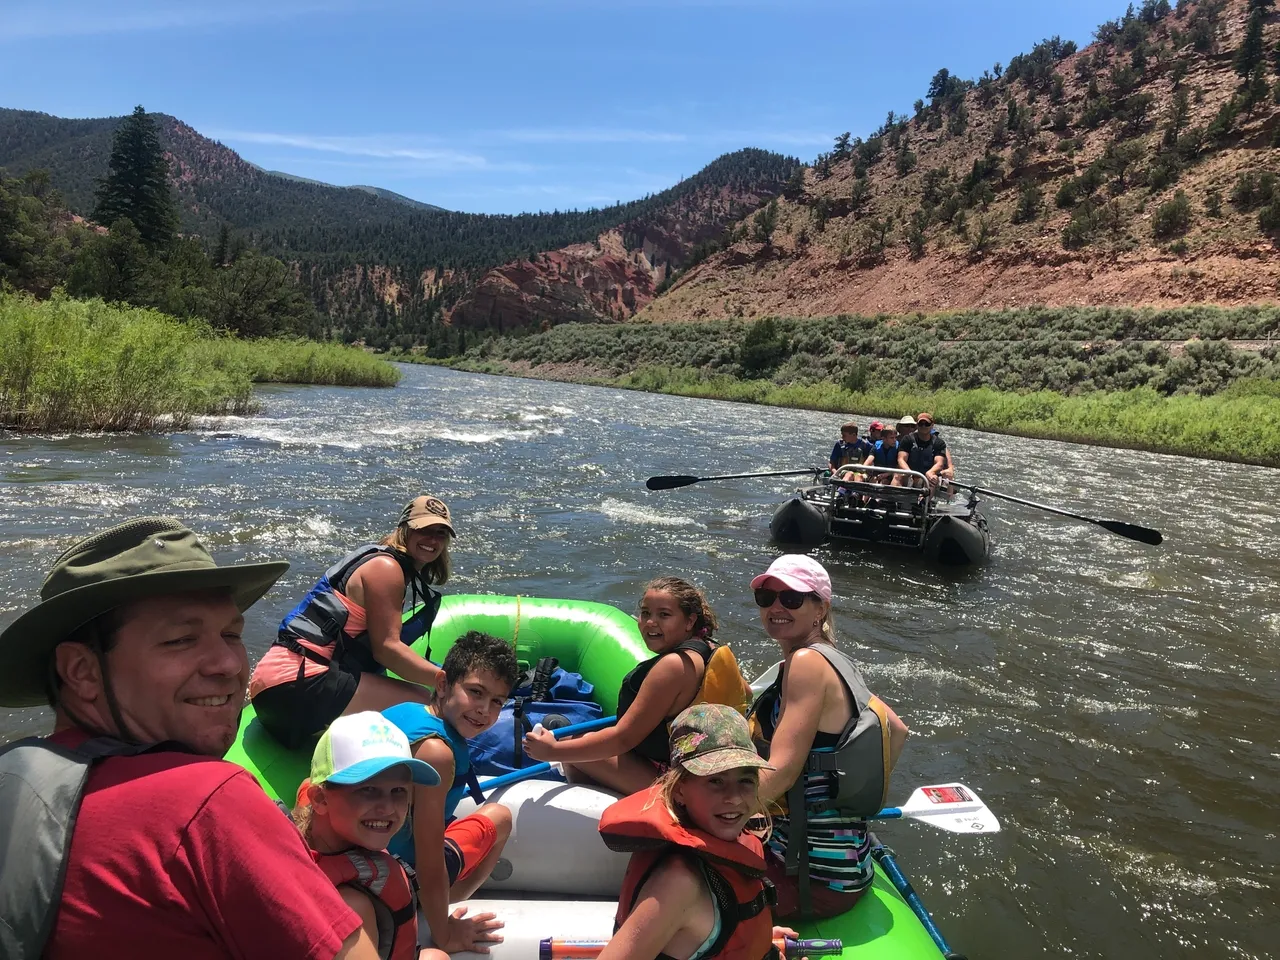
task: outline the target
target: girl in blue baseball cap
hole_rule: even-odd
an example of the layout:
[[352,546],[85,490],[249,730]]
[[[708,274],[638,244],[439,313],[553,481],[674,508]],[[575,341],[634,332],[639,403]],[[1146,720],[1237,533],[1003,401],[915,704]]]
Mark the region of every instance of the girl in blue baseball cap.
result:
[[[378,713],[369,711],[338,717],[320,738],[313,753],[310,777],[301,784],[294,817],[318,865],[337,887],[345,902],[362,917],[365,932],[382,957],[392,960],[413,960],[418,957],[416,897],[404,866],[386,851],[387,844],[407,819],[412,785],[434,786],[440,782],[435,768],[413,756],[405,733]],[[426,951],[420,956],[446,958],[440,951]]]

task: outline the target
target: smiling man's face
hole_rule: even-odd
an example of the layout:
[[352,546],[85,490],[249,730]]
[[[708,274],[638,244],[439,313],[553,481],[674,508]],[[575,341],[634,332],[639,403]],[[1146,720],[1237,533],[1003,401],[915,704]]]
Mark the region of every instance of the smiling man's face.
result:
[[[141,600],[119,609],[115,639],[105,657],[115,701],[128,729],[120,732],[150,742],[176,741],[201,754],[220,758],[233,743],[237,733],[249,675],[248,656],[242,641],[244,619],[227,590],[172,595]],[[105,704],[105,687],[94,700],[100,710]]]

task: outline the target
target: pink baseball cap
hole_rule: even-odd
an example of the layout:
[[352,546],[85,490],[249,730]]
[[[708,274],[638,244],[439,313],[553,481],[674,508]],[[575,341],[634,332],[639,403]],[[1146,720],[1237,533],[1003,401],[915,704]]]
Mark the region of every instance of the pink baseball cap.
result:
[[832,598],[832,588],[829,575],[822,565],[807,555],[786,554],[775,559],[766,572],[754,578],[750,585],[752,590],[759,588],[767,579],[774,578],[785,584],[789,588],[797,591],[815,593],[825,601],[830,602]]

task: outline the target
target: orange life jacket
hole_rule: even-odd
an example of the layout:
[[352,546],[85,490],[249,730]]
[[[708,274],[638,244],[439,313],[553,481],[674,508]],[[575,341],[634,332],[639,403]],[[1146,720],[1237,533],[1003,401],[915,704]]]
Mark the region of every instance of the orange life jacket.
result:
[[336,886],[348,884],[368,892],[374,906],[378,930],[378,952],[381,960],[414,960],[418,954],[416,896],[406,869],[401,862],[386,852],[354,848],[338,854],[321,854],[311,851],[315,862]]
[[704,956],[740,960],[760,960],[773,955],[771,906],[777,901],[774,889],[765,878],[766,867],[759,839],[744,832],[735,842],[726,841],[674,821],[656,788],[650,788],[615,802],[602,815],[598,829],[609,849],[632,854],[622,885],[615,922],[615,932],[631,912],[646,880],[663,859],[679,850],[698,857],[705,867],[721,918],[721,933]]

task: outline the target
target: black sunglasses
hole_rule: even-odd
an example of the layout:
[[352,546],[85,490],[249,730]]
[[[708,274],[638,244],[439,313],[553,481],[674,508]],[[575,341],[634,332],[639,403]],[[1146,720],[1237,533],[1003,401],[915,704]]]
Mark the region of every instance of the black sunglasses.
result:
[[786,589],[780,591],[766,588],[759,588],[754,591],[755,602],[761,608],[767,608],[773,605],[774,601],[779,599],[784,608],[791,610],[799,609],[809,597],[819,599],[815,593],[798,591]]

